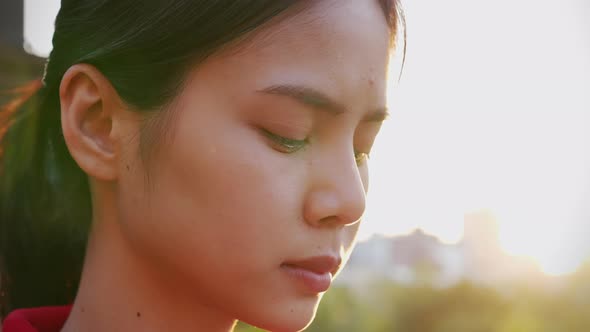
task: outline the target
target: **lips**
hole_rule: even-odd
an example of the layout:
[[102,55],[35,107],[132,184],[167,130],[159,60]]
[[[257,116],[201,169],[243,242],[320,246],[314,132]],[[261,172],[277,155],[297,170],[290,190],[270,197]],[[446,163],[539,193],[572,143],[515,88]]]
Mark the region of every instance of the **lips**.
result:
[[326,291],[331,285],[333,275],[337,272],[341,263],[341,259],[339,257],[331,256],[317,256],[299,260],[288,261],[282,264],[281,265],[281,269],[285,272],[308,292],[315,294]]
[[330,273],[335,274],[337,271],[342,260],[338,257],[332,256],[325,255],[327,256],[318,256],[312,257],[305,259],[286,262],[282,265],[295,267],[303,269],[319,274]]

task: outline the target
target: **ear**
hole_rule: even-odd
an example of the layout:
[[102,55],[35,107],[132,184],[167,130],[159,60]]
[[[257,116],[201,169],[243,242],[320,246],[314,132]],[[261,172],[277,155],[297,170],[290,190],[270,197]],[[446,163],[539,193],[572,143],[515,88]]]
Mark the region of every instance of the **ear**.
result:
[[61,118],[62,128],[66,144],[70,153],[81,169],[91,177],[105,181],[112,181],[118,178],[118,161],[120,151],[117,144],[114,122],[117,114],[123,111],[124,105],[116,91],[105,76],[96,68],[87,64],[78,64],[69,68],[62,80],[60,86]]

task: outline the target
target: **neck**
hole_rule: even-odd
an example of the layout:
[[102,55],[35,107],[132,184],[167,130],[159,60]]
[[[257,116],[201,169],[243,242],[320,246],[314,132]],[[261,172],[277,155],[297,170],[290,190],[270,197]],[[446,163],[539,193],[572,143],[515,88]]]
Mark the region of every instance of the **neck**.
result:
[[199,302],[198,297],[188,292],[186,283],[172,277],[165,270],[150,262],[130,247],[122,232],[113,204],[109,206],[103,205],[94,211],[102,211],[101,215],[95,214],[79,289],[70,316],[61,332],[90,331],[192,331],[196,330],[225,332],[232,331],[236,321],[212,307]]

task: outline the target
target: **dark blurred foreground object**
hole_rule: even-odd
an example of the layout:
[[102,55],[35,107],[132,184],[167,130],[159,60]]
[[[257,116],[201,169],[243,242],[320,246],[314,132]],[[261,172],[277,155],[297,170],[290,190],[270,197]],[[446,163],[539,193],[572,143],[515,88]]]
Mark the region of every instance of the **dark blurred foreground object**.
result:
[[0,91],[4,91],[22,85],[31,80],[38,78],[42,75],[45,59],[34,56],[24,51],[24,36],[23,32],[24,26],[24,9],[23,0],[2,0],[0,3]]
[[[0,0],[0,106],[5,105],[14,98],[18,91],[16,88],[23,86],[33,80],[41,78],[45,61],[45,59],[27,53],[24,49],[24,5],[23,0]],[[7,278],[3,273],[3,257],[0,257],[0,321],[6,313],[6,299],[7,295],[2,284],[8,282]]]

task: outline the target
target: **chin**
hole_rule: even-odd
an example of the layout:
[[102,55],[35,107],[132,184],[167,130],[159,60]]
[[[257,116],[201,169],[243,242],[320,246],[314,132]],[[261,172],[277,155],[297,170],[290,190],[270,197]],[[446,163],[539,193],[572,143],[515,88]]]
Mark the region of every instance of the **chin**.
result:
[[295,304],[282,310],[277,307],[271,308],[272,312],[267,312],[262,319],[243,319],[242,321],[248,324],[267,331],[278,332],[295,332],[302,331],[312,323],[316,313],[317,307],[319,301],[317,300],[312,304],[307,303],[307,305]]
[[273,322],[266,322],[262,324],[247,323],[251,325],[266,331],[279,332],[297,332],[302,331],[312,323],[314,317],[310,317],[312,318],[298,320],[293,318],[281,321]]

